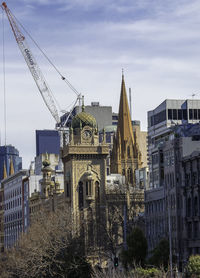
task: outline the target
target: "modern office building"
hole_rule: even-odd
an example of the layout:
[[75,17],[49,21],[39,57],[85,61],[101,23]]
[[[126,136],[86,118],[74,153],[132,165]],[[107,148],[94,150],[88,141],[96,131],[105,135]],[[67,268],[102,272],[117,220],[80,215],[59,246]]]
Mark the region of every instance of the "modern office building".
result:
[[45,160],[47,153],[51,164],[54,170],[62,171],[62,162],[60,159],[60,136],[58,131],[56,130],[36,130],[36,155],[34,164],[35,170],[34,168],[35,174],[37,176],[41,175],[42,164],[43,160]]
[[22,159],[23,158],[19,157],[19,152],[14,146],[10,145],[5,145],[7,146],[0,146],[0,179],[1,181],[4,177],[4,172],[6,169],[6,175],[9,176],[10,172],[11,168],[10,170],[11,163],[15,173],[22,169]]
[[198,123],[200,120],[200,100],[174,100],[166,100],[153,110],[148,112],[148,156],[149,162],[150,184],[150,188],[156,188],[163,185],[163,173],[162,169],[159,170],[160,161],[162,161],[162,153],[159,152],[159,146],[168,139],[171,132],[170,127],[177,125],[189,123]]
[[60,139],[59,132],[56,130],[36,130],[36,156],[38,156],[41,154],[49,153],[58,154],[60,153]]
[[[182,270],[186,261],[190,254],[197,252],[197,241],[189,246],[185,237],[187,226],[185,213],[187,210],[186,192],[184,188],[186,188],[186,182],[185,171],[183,167],[184,160],[195,152],[200,151],[200,128],[199,121],[200,101],[194,100],[167,100],[152,111],[148,112],[148,149],[149,161],[150,179],[149,188],[146,188],[145,195],[145,201],[146,235],[150,253],[162,238],[168,238],[172,244],[172,252],[174,257],[180,270]],[[196,168],[191,163],[190,172],[194,173]],[[198,229],[197,224],[188,224],[194,227]]]
[[1,186],[4,190],[4,248],[9,248],[14,246],[23,230],[23,206],[26,200],[23,200],[23,197],[29,198],[27,194],[23,195],[23,180],[28,174],[27,170],[21,170],[17,172],[17,173],[12,175],[5,179],[1,181]]

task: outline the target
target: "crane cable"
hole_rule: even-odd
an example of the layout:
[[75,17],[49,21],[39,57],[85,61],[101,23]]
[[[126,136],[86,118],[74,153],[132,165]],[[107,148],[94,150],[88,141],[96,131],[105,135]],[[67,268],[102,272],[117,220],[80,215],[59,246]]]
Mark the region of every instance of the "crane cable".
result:
[[4,11],[2,11],[2,41],[3,46],[2,47],[2,51],[3,67],[3,87],[4,103],[4,130],[5,134],[4,132],[5,139],[4,137],[5,142],[4,143],[6,147],[7,135],[7,125],[6,116],[7,112],[6,105],[6,80],[5,63],[5,34],[4,17]]
[[47,60],[52,66],[60,76],[62,80],[66,82],[66,83],[73,92],[78,96],[80,96],[80,94],[67,79],[60,71],[50,59],[47,55],[41,48],[38,44],[33,38],[30,34],[20,22],[15,16],[15,15],[12,14],[15,19],[21,27],[26,33],[36,46],[44,56]]

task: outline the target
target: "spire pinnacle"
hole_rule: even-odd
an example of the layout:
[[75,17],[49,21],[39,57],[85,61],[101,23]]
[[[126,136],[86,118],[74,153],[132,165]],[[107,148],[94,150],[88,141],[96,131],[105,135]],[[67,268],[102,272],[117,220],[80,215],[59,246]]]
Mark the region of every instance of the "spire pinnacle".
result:
[[119,112],[118,128],[118,132],[120,132],[122,141],[126,141],[130,138],[132,138],[133,143],[134,142],[132,126],[129,108],[128,101],[127,97],[125,84],[124,77],[124,72],[122,72],[122,76],[121,91],[120,99]]
[[10,164],[9,175],[13,175],[14,173],[14,169],[12,157],[10,157]]
[[3,179],[7,178],[7,173],[5,161],[4,162],[3,175]]
[[122,67],[122,80],[124,80],[124,69]]

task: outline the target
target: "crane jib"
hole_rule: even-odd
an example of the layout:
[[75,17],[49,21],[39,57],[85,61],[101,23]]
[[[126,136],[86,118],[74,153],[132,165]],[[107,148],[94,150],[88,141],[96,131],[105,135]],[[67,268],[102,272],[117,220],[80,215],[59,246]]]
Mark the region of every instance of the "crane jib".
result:
[[31,56],[30,51],[27,49],[24,50],[26,54],[26,58],[27,57],[29,62],[31,66],[35,64],[32,57]]

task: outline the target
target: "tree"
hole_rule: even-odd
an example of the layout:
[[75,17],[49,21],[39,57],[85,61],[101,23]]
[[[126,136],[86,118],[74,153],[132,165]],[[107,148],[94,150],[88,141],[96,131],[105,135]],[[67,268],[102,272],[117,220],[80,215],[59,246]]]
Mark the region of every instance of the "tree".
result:
[[136,226],[128,236],[127,239],[127,250],[124,249],[121,254],[122,261],[125,267],[129,266],[128,265],[132,267],[136,264],[138,265],[139,264],[143,266],[144,264],[147,253],[147,241],[141,229],[137,227]]
[[[70,212],[66,207],[61,210],[47,214],[42,210],[33,222],[28,233],[22,236],[17,246],[6,253],[5,254],[3,269],[2,277],[17,278],[45,278],[58,277],[63,278],[68,277],[79,278],[77,277],[90,278],[92,273],[92,269],[88,261],[86,260],[83,239],[80,238],[78,231],[76,231],[75,226],[72,220]],[[0,262],[0,270],[2,264]]]
[[191,256],[190,256],[187,266],[187,271],[190,277],[200,277],[200,255],[193,255]]
[[163,266],[166,270],[168,268],[169,260],[169,241],[166,239],[162,239],[153,251],[152,250],[152,255],[148,261],[149,264],[159,267]]

